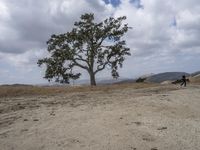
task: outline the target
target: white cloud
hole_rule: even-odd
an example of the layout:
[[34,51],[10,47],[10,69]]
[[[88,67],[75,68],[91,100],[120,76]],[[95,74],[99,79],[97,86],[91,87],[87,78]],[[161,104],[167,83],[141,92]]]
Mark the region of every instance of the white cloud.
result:
[[[14,0],[0,0],[0,31],[2,36],[0,36],[0,63],[3,59],[9,65],[19,68],[25,68],[28,66],[34,66],[33,69],[36,69],[36,60],[47,54],[43,50],[46,49],[46,42],[51,34],[69,31],[72,27],[74,22],[78,20],[81,14],[88,12],[94,12],[98,22],[99,21],[112,15],[116,17],[126,15],[127,19],[126,22],[133,28],[126,36],[126,41],[132,52],[132,56],[128,58],[121,72],[122,76],[132,76],[145,73],[157,72],[174,70],[187,71],[197,70],[200,68],[195,63],[199,63],[200,49],[200,0],[194,0],[141,0],[140,3],[143,7],[137,7],[130,2],[130,0],[122,0],[119,6],[115,7],[110,4],[103,3],[103,0],[83,0],[79,1],[73,0],[22,0],[18,1]],[[183,64],[188,67],[182,67]]]
[[8,9],[5,3],[0,1],[0,11],[1,9],[0,14],[0,19],[5,19],[10,17],[8,10]]
[[28,67],[29,68],[31,69],[31,66],[35,66],[37,62],[38,58],[44,57],[47,56],[47,52],[44,50],[31,50],[27,51],[21,54],[4,53],[0,53],[0,57],[1,61],[5,61],[3,62],[14,66],[17,68],[24,68],[26,71]]

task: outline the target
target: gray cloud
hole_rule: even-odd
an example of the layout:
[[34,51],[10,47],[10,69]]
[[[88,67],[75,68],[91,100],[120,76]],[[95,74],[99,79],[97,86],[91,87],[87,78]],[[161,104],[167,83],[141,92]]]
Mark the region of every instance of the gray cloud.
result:
[[103,13],[107,11],[106,9],[100,1],[92,1],[84,0],[79,3],[73,0],[66,1],[62,0],[57,1],[55,0],[50,1],[50,0],[43,1],[39,0],[21,0],[20,2],[15,0],[4,0],[5,5],[8,10],[8,16],[1,20],[0,25],[2,26],[6,26],[6,30],[2,28],[3,32],[4,39],[0,39],[0,51],[4,52],[17,53],[22,53],[33,48],[43,48],[46,46],[45,44],[51,34],[60,33],[68,31],[72,26],[75,20],[79,19],[80,15],[85,12],[95,12],[99,11]]
[[[99,21],[112,15],[116,17],[126,15],[128,25],[134,28],[129,32],[125,38],[129,47],[131,48],[132,56],[127,58],[124,67],[121,71],[122,76],[132,76],[140,74],[169,70],[191,71],[200,69],[195,63],[199,63],[200,49],[200,0],[176,0],[178,1],[170,0],[166,1],[156,0],[123,0],[117,7],[112,5],[111,3],[107,4],[102,0],[83,0],[79,1],[73,0],[22,0],[18,1],[14,0],[0,0],[0,31],[1,35],[0,40],[0,65],[3,69],[0,69],[0,71],[6,78],[6,73],[12,74],[12,69],[8,70],[5,69],[8,65],[11,68],[17,68],[21,71],[16,71],[16,74],[23,74],[24,68],[28,67],[33,68],[31,71],[35,71],[37,67],[36,62],[38,58],[41,58],[48,54],[46,52],[46,42],[52,34],[62,33],[71,30],[75,21],[79,20],[80,15],[86,12],[95,12],[96,20]],[[184,63],[186,67],[182,67]],[[39,75],[34,74],[39,78]]]

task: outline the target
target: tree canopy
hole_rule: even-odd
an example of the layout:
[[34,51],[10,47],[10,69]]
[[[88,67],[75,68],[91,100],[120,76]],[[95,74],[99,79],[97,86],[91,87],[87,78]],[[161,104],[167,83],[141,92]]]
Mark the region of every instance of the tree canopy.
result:
[[69,83],[70,79],[77,79],[81,76],[81,72],[75,73],[73,71],[75,67],[78,67],[86,70],[90,77],[90,81],[91,85],[96,85],[95,75],[101,71],[105,69],[105,67],[109,67],[111,71],[111,75],[115,78],[119,77],[118,68],[121,67],[125,59],[125,56],[130,55],[130,49],[126,46],[126,42],[122,39],[123,35],[129,30],[128,24],[123,24],[123,20],[127,18],[124,16],[116,18],[110,17],[98,23],[94,22],[94,14],[90,14],[86,13],[81,16],[80,21],[74,23],[73,29],[69,32],[57,35],[53,34],[47,42],[47,49],[50,55],[51,56],[38,60],[38,65],[46,64],[46,70],[44,78],[48,79],[49,81],[53,80],[57,82],[64,83]]

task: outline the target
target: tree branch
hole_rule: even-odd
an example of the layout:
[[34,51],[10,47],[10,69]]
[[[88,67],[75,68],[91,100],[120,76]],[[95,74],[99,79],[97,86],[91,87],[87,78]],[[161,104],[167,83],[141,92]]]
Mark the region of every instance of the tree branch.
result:
[[78,61],[75,61],[79,59],[75,59],[73,60],[72,60],[74,64],[75,65],[83,69],[89,70],[90,69],[86,66],[84,66],[77,62]]
[[[106,65],[110,63],[109,62],[105,62],[105,63],[97,66],[97,70],[94,72],[95,74],[98,73],[98,72],[103,70],[104,68],[105,70]],[[100,67],[101,67],[101,68],[100,69]]]

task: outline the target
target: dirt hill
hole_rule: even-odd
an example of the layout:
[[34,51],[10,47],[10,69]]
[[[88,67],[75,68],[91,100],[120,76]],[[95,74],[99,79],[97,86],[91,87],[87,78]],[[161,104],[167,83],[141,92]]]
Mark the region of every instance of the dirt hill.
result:
[[164,81],[172,81],[176,80],[181,79],[183,75],[187,76],[191,75],[190,74],[183,72],[164,72],[166,73],[162,73],[156,74],[147,78],[147,81],[156,83],[160,83]]

